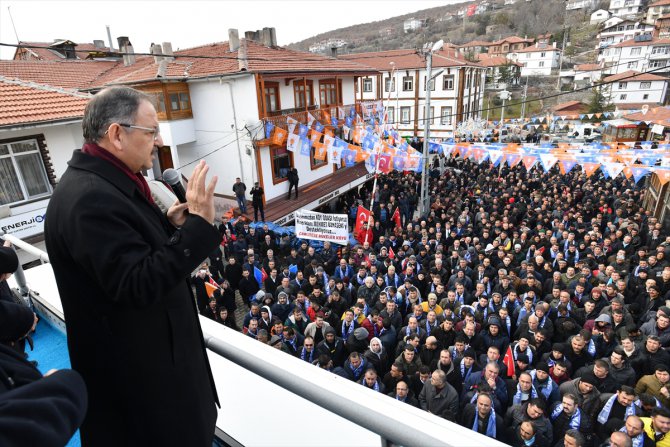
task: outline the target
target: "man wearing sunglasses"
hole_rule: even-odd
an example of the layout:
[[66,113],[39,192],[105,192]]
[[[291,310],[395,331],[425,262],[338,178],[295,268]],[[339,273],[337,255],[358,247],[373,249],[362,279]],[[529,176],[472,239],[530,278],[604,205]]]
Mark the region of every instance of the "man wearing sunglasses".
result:
[[214,220],[213,194],[216,178],[205,184],[208,168],[202,161],[193,171],[186,192],[187,204],[174,203],[164,215],[153,201],[148,185],[141,172],[152,167],[157,148],[163,144],[154,107],[146,95],[126,87],[111,87],[96,94],[87,105],[82,125],[86,144],[75,152],[50,201],[45,228],[46,244],[57,282],[67,323],[68,344],[72,367],[83,376],[89,395],[89,408],[80,432],[83,446],[156,445],[211,446],[215,425],[217,396],[188,279],[190,274],[220,243],[220,235],[212,224]]

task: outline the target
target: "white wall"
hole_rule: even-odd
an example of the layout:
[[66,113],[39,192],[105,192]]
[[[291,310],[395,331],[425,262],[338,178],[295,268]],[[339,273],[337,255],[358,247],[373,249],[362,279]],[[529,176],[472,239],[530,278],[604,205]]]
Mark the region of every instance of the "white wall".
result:
[[0,140],[43,134],[55,173],[58,182],[67,167],[67,162],[71,159],[73,151],[82,147],[83,141],[81,122],[67,124],[37,126],[23,129],[6,131],[0,130]]
[[[632,81],[622,80],[621,82],[625,82],[625,88],[620,88],[620,82],[614,82],[611,85],[612,92],[611,97],[611,101],[616,104],[639,103],[660,103],[664,99],[667,83],[667,81],[651,81],[650,89],[641,89],[640,87],[641,81]],[[625,99],[621,99],[622,94],[626,95]],[[648,95],[648,99],[644,99],[644,95]]]
[[[218,79],[189,82],[191,100],[196,141],[178,146],[178,150],[180,166],[175,166],[186,178],[190,177],[196,165],[195,161],[203,156],[210,167],[211,174],[220,177],[215,192],[232,196],[232,185],[236,177],[242,177],[249,191],[257,178],[252,149],[249,156],[245,151],[252,146],[248,133],[244,128],[246,121],[258,123],[258,110],[255,85],[253,75],[249,75],[242,78],[231,79],[237,121],[234,123],[230,89],[225,83],[220,83]],[[236,141],[235,125],[239,131],[239,151]]]

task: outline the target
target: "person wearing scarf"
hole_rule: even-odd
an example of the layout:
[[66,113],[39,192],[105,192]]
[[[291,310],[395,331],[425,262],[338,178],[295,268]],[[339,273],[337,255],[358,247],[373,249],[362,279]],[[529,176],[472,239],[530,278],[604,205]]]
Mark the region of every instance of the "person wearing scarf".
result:
[[632,447],[654,447],[656,443],[645,434],[643,421],[637,416],[630,416],[626,418],[625,425],[618,430],[628,435],[632,441]]
[[354,318],[354,313],[352,309],[348,309],[345,313],[341,328],[341,336],[343,340],[347,340],[349,336],[353,333],[357,326],[357,324]]
[[496,414],[491,397],[486,393],[476,393],[472,402],[465,406],[463,411],[462,424],[474,431],[492,438],[496,438],[498,433],[502,434],[502,430],[499,430],[502,420]]
[[300,352],[300,359],[309,363],[311,363],[314,361],[315,353],[314,339],[310,336],[306,336],[304,340],[302,348]]
[[512,405],[522,404],[529,400],[529,399],[538,397],[538,394],[533,385],[533,378],[529,372],[524,372],[519,375],[516,390],[512,400]]
[[597,416],[596,433],[604,439],[613,431],[620,427],[628,417],[637,414],[637,408],[635,404],[635,390],[630,387],[623,385],[618,391],[606,400],[604,400],[604,404]]
[[549,367],[547,363],[541,361],[536,365],[536,369],[529,372],[533,380],[533,386],[537,393],[542,396],[549,405],[552,405],[561,398],[558,386],[551,378],[549,375]]
[[384,385],[379,382],[377,374],[373,367],[366,370],[366,371],[363,377],[359,383],[368,388],[376,392],[380,392],[385,394]]
[[552,446],[564,438],[566,432],[571,429],[578,430],[583,433],[591,427],[582,427],[582,414],[577,402],[577,398],[574,394],[567,393],[562,397],[562,402],[556,405],[550,416],[553,427],[553,439]]

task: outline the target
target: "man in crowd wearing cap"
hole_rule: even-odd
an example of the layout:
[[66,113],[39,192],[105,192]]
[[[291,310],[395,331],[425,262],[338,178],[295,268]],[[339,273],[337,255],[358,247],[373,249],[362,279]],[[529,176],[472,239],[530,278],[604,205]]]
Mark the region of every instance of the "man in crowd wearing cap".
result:
[[347,353],[344,342],[341,337],[337,337],[334,327],[328,326],[323,329],[324,339],[318,343],[316,347],[318,354],[327,354],[330,358],[334,366],[339,367],[343,366]]

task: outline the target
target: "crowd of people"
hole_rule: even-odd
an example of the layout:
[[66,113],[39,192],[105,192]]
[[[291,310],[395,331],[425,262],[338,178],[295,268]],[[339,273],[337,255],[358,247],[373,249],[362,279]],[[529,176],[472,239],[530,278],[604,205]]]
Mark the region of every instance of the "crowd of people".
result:
[[[220,224],[221,246],[192,278],[200,312],[259,341],[381,393],[515,446],[670,446],[670,307],[665,305],[670,293],[670,240],[655,217],[641,207],[645,188],[622,176],[611,180],[598,172],[587,177],[578,166],[565,175],[556,168],[495,167],[452,156],[435,156],[430,172],[430,211],[421,217],[415,213],[421,175],[397,171],[380,177],[376,192],[367,184],[340,197],[331,210],[347,213],[374,197],[374,226],[356,235],[358,243],[339,247],[326,242],[318,248],[288,236],[279,238],[265,225],[224,219]],[[242,322],[235,320],[236,291],[249,309]],[[212,281],[220,286],[209,298],[205,283]],[[259,284],[257,270],[265,274]],[[401,218],[392,219],[397,207]]]

